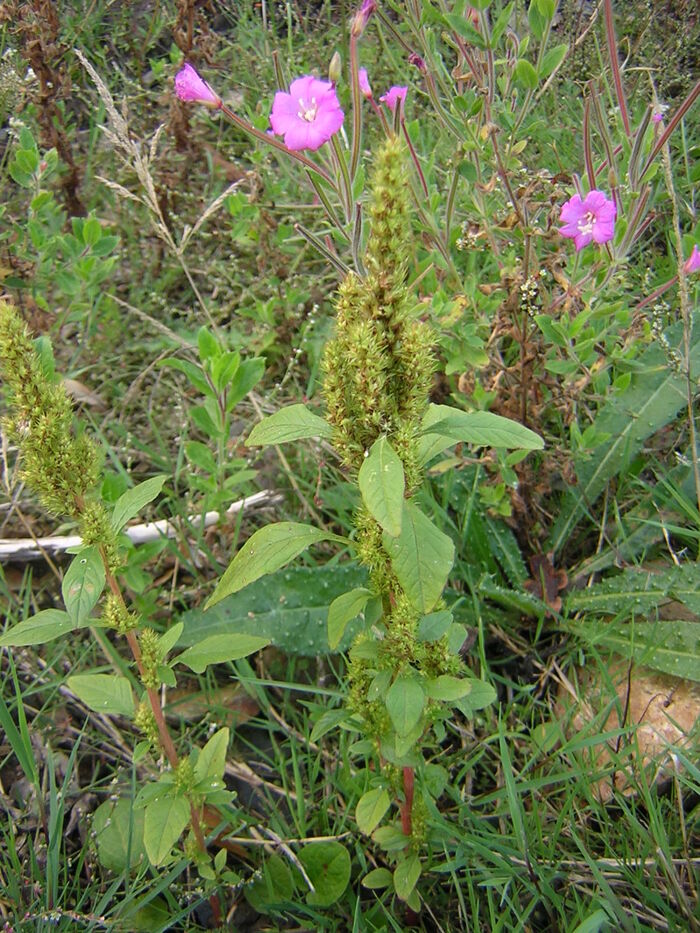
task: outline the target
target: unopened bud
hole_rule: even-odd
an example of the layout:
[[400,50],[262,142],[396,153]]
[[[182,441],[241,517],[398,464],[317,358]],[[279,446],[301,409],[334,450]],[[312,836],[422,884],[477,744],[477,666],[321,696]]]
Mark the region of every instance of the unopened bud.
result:
[[420,55],[414,52],[409,55],[409,64],[413,65],[418,68],[421,73],[426,73],[426,67],[425,62]]
[[328,72],[328,78],[333,84],[337,84],[342,74],[342,59],[338,51],[335,51],[330,61]]
[[372,14],[376,11],[377,5],[377,0],[364,0],[360,9],[355,15],[351,27],[351,32],[353,37],[358,37],[362,35]]

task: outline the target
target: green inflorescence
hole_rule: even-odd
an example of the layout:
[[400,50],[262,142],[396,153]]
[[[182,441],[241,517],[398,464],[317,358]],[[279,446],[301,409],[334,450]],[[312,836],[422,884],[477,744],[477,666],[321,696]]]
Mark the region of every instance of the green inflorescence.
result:
[[96,447],[85,434],[72,432],[73,419],[70,401],[62,385],[45,372],[27,327],[10,303],[0,301],[0,364],[7,393],[10,413],[4,423],[9,437],[20,446],[23,456],[21,475],[24,481],[36,491],[45,507],[52,512],[79,517],[83,499],[97,484],[99,461]]
[[141,653],[141,678],[144,685],[147,689],[158,689],[161,684],[161,680],[158,671],[158,667],[160,659],[159,644],[159,638],[155,631],[149,628],[144,628],[139,635],[139,645]]
[[97,545],[103,549],[108,569],[115,574],[121,564],[118,548],[117,537],[111,524],[110,516],[103,504],[95,500],[86,500],[81,511],[79,525],[84,544],[89,545]]
[[426,409],[435,366],[434,337],[429,325],[418,319],[407,286],[407,260],[411,235],[410,211],[405,163],[400,139],[392,138],[378,152],[372,184],[373,197],[369,211],[370,232],[365,261],[367,273],[363,278],[351,272],[341,285],[337,302],[336,332],[326,349],[323,360],[324,392],[328,419],[335,429],[334,444],[347,468],[358,470],[368,449],[380,435],[386,434],[403,460],[408,489],[412,489],[421,481],[416,452],[416,439],[420,421]]
[[140,703],[135,715],[134,720],[135,725],[144,736],[151,744],[155,748],[159,748],[159,733],[154,715],[149,703],[145,700]]

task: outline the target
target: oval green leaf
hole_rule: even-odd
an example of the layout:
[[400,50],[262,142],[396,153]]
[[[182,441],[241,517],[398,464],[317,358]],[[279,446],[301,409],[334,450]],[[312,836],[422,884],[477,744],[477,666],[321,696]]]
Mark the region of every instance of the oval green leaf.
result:
[[134,703],[131,687],[127,678],[111,674],[85,674],[68,677],[66,682],[69,689],[91,709],[99,713],[121,715],[128,717],[134,717]]
[[399,736],[407,736],[418,724],[421,718],[425,703],[425,693],[417,680],[409,677],[399,677],[388,690],[386,697],[386,707],[395,729]]
[[334,650],[340,644],[348,624],[362,612],[372,595],[371,591],[365,588],[357,588],[334,599],[329,608],[327,622],[329,647]]
[[76,627],[82,626],[88,619],[101,594],[105,584],[105,571],[102,559],[97,546],[89,546],[80,550],[71,563],[64,577],[62,585],[62,594],[67,613]]
[[152,865],[156,866],[162,863],[170,854],[173,847],[180,837],[190,818],[190,809],[186,800],[182,797],[165,796],[149,803],[145,810],[144,829],[144,843],[147,855]]
[[344,892],[350,879],[351,869],[351,858],[346,848],[338,842],[325,842],[306,845],[299,851],[299,859],[314,886],[315,891],[307,893],[307,904],[323,907],[331,905],[339,899]]
[[423,613],[429,613],[443,592],[454,558],[454,546],[452,540],[438,529],[425,514],[412,503],[404,500],[401,534],[396,538],[384,533],[383,544],[391,559],[394,571],[412,604]]
[[236,592],[263,576],[281,568],[313,544],[325,540],[333,540],[347,545],[347,539],[304,524],[291,522],[281,522],[264,527],[256,531],[235,556],[219,582],[214,592],[204,607],[209,608],[231,594]]
[[244,634],[233,634],[229,635],[216,635],[205,639],[176,657],[171,663],[183,663],[196,673],[202,673],[209,665],[229,661],[237,660],[253,653],[268,645],[271,640],[257,636]]
[[46,609],[20,622],[0,637],[0,647],[14,647],[43,644],[49,642],[74,629],[75,624],[66,612],[55,609]]
[[272,415],[265,418],[254,427],[250,434],[246,443],[247,446],[263,446],[284,443],[296,440],[314,437],[332,438],[333,428],[322,418],[314,414],[304,404],[296,404],[284,408]]
[[111,522],[113,529],[118,532],[149,503],[154,500],[161,491],[167,477],[166,475],[158,475],[147,480],[128,490],[120,496],[114,506]]
[[405,483],[403,465],[400,459],[385,436],[381,436],[373,444],[359,471],[358,484],[366,507],[385,532],[394,537],[398,536],[401,530]]
[[389,808],[391,801],[385,788],[376,788],[365,793],[358,802],[355,813],[357,825],[361,832],[367,835],[371,834],[381,821]]

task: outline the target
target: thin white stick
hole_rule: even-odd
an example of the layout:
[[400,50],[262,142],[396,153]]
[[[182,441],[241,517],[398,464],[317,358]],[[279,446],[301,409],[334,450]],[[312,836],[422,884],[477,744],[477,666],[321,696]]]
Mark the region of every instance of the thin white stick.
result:
[[[56,554],[81,545],[83,539],[78,535],[38,537],[34,538],[0,539],[0,561],[28,561],[42,558],[45,553]],[[177,526],[167,519],[125,527],[124,532],[134,544],[141,544],[164,537],[174,537],[178,531]],[[225,511],[225,516],[231,516],[246,508],[269,504],[277,499],[277,494],[266,490],[235,502]],[[188,521],[193,528],[210,527],[220,520],[220,512],[210,511],[203,515],[189,516]]]

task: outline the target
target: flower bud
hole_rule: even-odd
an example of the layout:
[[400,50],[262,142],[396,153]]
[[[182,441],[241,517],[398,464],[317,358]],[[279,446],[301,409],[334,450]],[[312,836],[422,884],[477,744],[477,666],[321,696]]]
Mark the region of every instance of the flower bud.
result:
[[328,78],[333,84],[337,84],[342,74],[342,59],[338,51],[335,51],[330,61],[328,72]]

